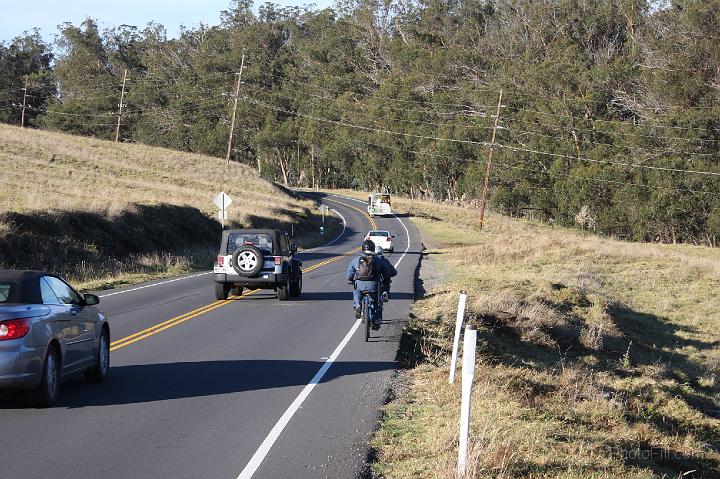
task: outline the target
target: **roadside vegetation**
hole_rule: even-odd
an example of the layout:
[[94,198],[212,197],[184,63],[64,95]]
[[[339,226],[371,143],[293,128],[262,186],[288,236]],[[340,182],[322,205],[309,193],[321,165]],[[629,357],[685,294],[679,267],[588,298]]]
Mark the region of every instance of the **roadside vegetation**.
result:
[[[265,178],[290,187],[386,189],[397,196],[477,204],[483,186],[487,141],[497,139],[490,201],[495,210],[517,217],[534,217],[629,240],[720,245],[720,115],[720,0],[624,0],[620,1],[514,0],[340,1],[323,10],[241,0],[228,0],[218,25],[187,27],[174,39],[150,17],[147,25],[102,28],[91,16],[79,25],[61,24],[51,45],[36,31],[0,43],[0,122],[20,124],[113,140],[121,94],[124,104],[120,140],[224,157],[231,123],[235,125],[232,159],[255,168]],[[243,80],[235,123],[231,118],[240,68]],[[500,128],[492,135],[498,103]]]
[[562,228],[490,214],[480,233],[478,210],[416,201],[395,200],[396,209],[409,215],[422,231],[426,248],[421,267],[420,300],[416,303],[404,337],[400,360],[406,368],[399,377],[394,397],[384,408],[381,424],[372,442],[378,459],[371,466],[376,478],[455,478],[460,397],[460,387],[448,385],[449,359],[459,290],[468,290],[467,323],[478,326],[478,355],[472,406],[470,477],[527,478],[549,477],[560,478],[720,478],[720,337],[716,293],[720,285],[720,251],[703,247],[622,242]]
[[[229,225],[241,227],[280,227],[295,232],[300,247],[312,246],[322,241],[319,232],[321,218],[314,202],[293,195],[290,191],[259,178],[255,170],[236,163],[226,166],[223,159],[134,144],[123,144],[56,133],[0,125],[0,267],[35,268],[50,270],[68,277],[86,289],[111,287],[211,267],[218,248],[221,228],[212,199],[223,189],[234,200],[229,209]],[[334,234],[338,224],[330,220],[327,236]]]

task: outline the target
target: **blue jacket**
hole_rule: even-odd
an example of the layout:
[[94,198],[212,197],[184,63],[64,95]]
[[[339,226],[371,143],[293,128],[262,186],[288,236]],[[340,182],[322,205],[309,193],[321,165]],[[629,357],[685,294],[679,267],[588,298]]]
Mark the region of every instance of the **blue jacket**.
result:
[[[375,255],[375,263],[378,273],[382,280],[386,281],[397,275],[397,271],[389,261],[381,255]],[[349,281],[355,280],[355,275],[359,267],[360,257],[365,255],[361,254],[354,258],[349,264],[346,272],[346,276]],[[358,283],[376,283],[378,282],[358,281]],[[364,288],[360,288],[360,284],[357,289],[366,289]]]

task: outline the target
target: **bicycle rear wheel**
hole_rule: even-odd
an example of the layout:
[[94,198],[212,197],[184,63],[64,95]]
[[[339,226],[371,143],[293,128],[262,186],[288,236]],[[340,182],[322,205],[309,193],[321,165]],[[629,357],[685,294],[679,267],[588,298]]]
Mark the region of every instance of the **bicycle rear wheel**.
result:
[[370,318],[369,303],[369,299],[366,295],[362,302],[362,318],[364,325],[364,338],[365,342],[368,342],[370,334],[371,324]]

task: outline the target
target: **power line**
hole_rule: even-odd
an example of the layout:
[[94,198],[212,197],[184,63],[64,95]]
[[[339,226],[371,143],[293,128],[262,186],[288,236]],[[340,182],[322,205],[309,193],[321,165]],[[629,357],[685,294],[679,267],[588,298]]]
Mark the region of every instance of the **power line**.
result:
[[[354,128],[388,134],[437,141],[443,141],[488,146],[488,142],[482,142],[470,140],[462,140],[432,136],[418,135],[407,133],[397,132],[390,130],[370,127],[308,115],[273,106],[243,95],[243,99],[257,105],[293,116],[302,117],[315,121],[324,122],[348,128]],[[626,163],[607,160],[597,160],[576,156],[547,152],[497,143],[498,147],[504,148],[512,151],[525,152],[579,161],[607,164],[624,167],[662,171],[678,173],[683,173],[710,176],[720,176],[720,172],[714,172],[654,166],[650,165]]]
[[[386,105],[382,105],[373,103],[363,103],[356,100],[353,104],[362,108],[377,108],[382,110],[407,113],[417,113],[442,117],[448,117],[461,116],[470,118],[471,117],[460,112],[438,111],[423,109],[415,109],[403,107],[394,107]],[[307,92],[302,92],[302,95],[334,102],[343,101],[348,101],[348,99],[341,96],[336,97],[319,95]],[[282,94],[276,90],[267,91],[267,93],[275,94],[294,101],[298,101],[298,97],[291,97],[286,94]],[[457,126],[468,128],[492,129],[492,126],[469,125],[458,124]],[[421,122],[434,125],[444,125],[438,123],[430,122]],[[369,97],[365,100],[375,100],[375,97]],[[255,90],[265,93],[265,91],[255,88]],[[401,119],[394,119],[397,121],[404,121]],[[261,85],[272,86],[263,83]]]
[[[389,97],[378,94],[378,90],[371,90],[368,96],[364,97],[374,99],[391,101],[394,102],[415,104],[429,106],[451,107],[468,108],[482,108],[491,109],[495,107],[492,105],[472,105],[471,102],[461,103],[436,102],[404,99],[393,97]],[[260,72],[260,75],[268,76],[292,83],[310,87],[319,91],[328,92],[327,87],[316,85],[307,81],[303,81],[285,76],[276,75],[269,72]]]
[[[560,99],[540,95],[536,93],[531,94],[525,93],[516,90],[512,92],[512,97],[523,97],[535,101],[539,98],[550,101],[556,101]],[[669,105],[664,105],[668,108],[686,110],[710,110],[720,108],[720,105],[704,106]],[[496,90],[492,88],[473,85],[472,87],[462,88],[462,92],[495,92]],[[608,106],[608,102],[583,98],[584,99],[576,99],[582,103],[604,107]],[[577,100],[574,98],[565,98],[570,101]],[[459,91],[457,89],[450,91]],[[442,89],[442,86],[438,87]]]
[[[430,125],[448,128],[459,128],[477,130],[491,130],[493,126],[474,125],[470,125],[459,123],[442,123],[419,120],[413,120],[393,117],[383,118],[374,117],[370,112],[363,112],[343,110],[353,115],[362,116],[369,118],[418,125]],[[356,103],[353,105],[362,108],[378,108],[384,110],[425,113],[424,111],[394,108],[381,105],[365,105],[361,103]],[[271,92],[267,92],[254,88],[255,91],[261,93],[268,93],[293,102],[300,102],[299,98],[290,96],[286,94],[282,94],[276,91]],[[341,101],[342,98],[317,97],[329,101]],[[312,97],[316,97],[315,95],[307,94]]]
[[[717,157],[718,153],[703,153],[683,152],[681,153],[674,149],[670,148],[662,150],[658,148],[652,148],[640,146],[633,146],[615,143],[608,143],[589,140],[581,138],[560,138],[563,141],[571,142],[574,141],[581,143],[608,147],[616,149],[626,149],[643,153],[647,153],[655,151],[661,154],[671,153],[697,157]],[[532,130],[527,130],[505,127],[506,131],[522,135],[529,135],[558,140],[559,138],[557,135],[551,135]]]
[[507,108],[512,110],[530,113],[543,116],[551,116],[557,118],[571,119],[583,122],[617,124],[642,128],[683,130],[688,131],[696,131],[711,132],[715,133],[720,132],[720,128],[712,128],[714,129],[695,127],[683,127],[671,125],[664,125],[656,124],[652,125],[644,124],[636,124],[621,120],[612,120],[585,118],[578,117],[556,113],[545,112],[522,107],[508,106]]
[[[621,125],[625,128],[669,128],[681,130],[716,132],[720,130],[715,130],[696,128],[674,127],[662,125],[634,125],[628,122],[613,120],[607,120],[580,118],[568,115],[548,114],[549,115],[581,122],[597,122]],[[697,142],[704,143],[714,142],[718,140],[688,138],[630,132],[616,132],[603,130],[583,128],[573,128],[579,131],[634,137],[639,137],[677,141]],[[364,99],[369,100],[378,99],[390,102],[408,102],[432,105],[454,105],[466,108],[494,108],[491,106],[483,105],[471,106],[460,104],[447,104],[428,102],[419,102],[375,95],[371,94]],[[275,77],[291,83],[304,85],[327,94],[327,90],[312,84],[268,73],[264,75]],[[431,110],[423,110],[422,113],[433,114],[440,116],[452,114],[466,116],[465,112],[441,113]],[[543,112],[529,109],[502,105],[511,110],[530,112],[543,115]],[[405,108],[398,108],[397,111],[418,111]],[[383,109],[394,109],[388,106],[378,106]],[[319,98],[336,99],[332,97],[319,96]],[[272,87],[276,86],[261,82],[259,83]],[[514,121],[525,121],[523,120],[510,117]],[[310,93],[304,92],[305,95],[316,96]],[[557,128],[570,129],[566,127],[553,126]],[[550,126],[543,123],[537,122],[541,125]],[[488,129],[493,127],[484,127]]]
[[670,141],[699,142],[697,143],[715,143],[719,141],[715,139],[699,139],[646,134],[636,133],[615,132],[606,130],[592,129],[580,127],[572,127],[553,125],[541,122],[531,122],[527,120],[515,117],[510,117],[511,121],[522,123],[522,124],[535,126],[536,125],[559,130],[572,131],[580,131],[598,134],[651,139],[660,139]]
[[464,140],[443,138],[431,136],[419,135],[409,133],[397,132],[390,130],[370,127],[352,124],[346,122],[317,117],[276,107],[243,95],[242,99],[259,106],[290,115],[309,119],[315,121],[328,123],[349,128],[355,128],[370,131],[414,138],[438,141],[446,141],[458,143],[481,145],[487,145],[487,143],[470,140]]
[[720,177],[720,172],[713,172],[698,170],[692,170],[676,168],[654,166],[650,165],[626,163],[607,160],[597,160],[583,157],[547,152],[502,144],[497,144],[498,147],[513,151],[531,153],[560,158],[580,161],[612,165],[626,167],[661,171],[702,175],[709,176],[716,176]]
[[[562,174],[545,169],[541,170],[520,166],[513,164],[494,161],[493,164],[507,169],[512,169],[525,171],[535,173],[540,173],[555,177],[564,178],[576,178],[592,182],[605,183],[642,188],[650,190],[663,190],[681,193],[692,193],[720,197],[720,194],[709,191],[684,188],[674,188],[659,186],[654,186],[594,178],[582,177],[578,177],[572,174]],[[370,145],[381,148],[407,152],[417,155],[434,157],[448,159],[458,163],[474,163],[479,164],[483,163],[481,160],[468,158],[460,158],[456,156],[420,151],[387,145],[382,145],[364,140],[352,139],[350,140],[359,144]],[[527,181],[529,178],[511,178],[515,180]]]

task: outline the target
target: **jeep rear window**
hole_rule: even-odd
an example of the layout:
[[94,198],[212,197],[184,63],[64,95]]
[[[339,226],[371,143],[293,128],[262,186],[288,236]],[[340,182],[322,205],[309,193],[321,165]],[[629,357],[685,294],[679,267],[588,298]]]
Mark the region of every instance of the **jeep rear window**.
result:
[[273,247],[271,235],[266,233],[231,233],[228,238],[228,243],[227,254],[233,254],[236,250],[245,245],[250,244],[258,248],[264,255],[272,255]]

